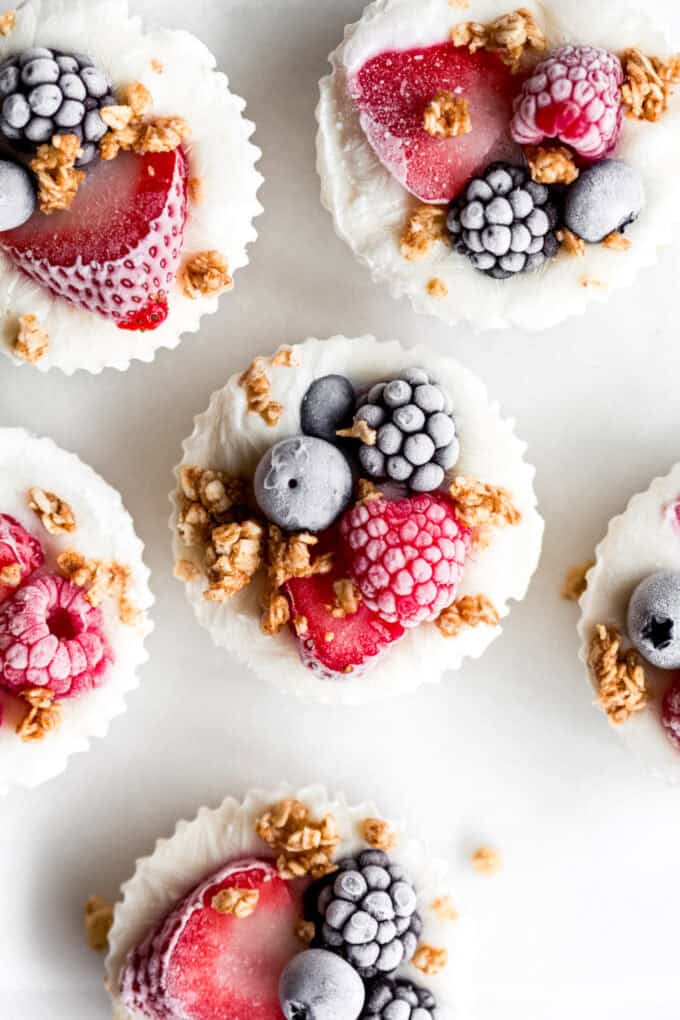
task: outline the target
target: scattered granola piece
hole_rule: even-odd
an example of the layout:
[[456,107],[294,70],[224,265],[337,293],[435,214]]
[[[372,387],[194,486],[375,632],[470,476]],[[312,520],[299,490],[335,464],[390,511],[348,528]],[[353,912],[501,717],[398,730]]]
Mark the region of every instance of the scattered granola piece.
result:
[[113,923],[113,905],[105,899],[98,896],[92,896],[86,902],[84,908],[84,922],[88,944],[93,951],[104,953],[108,948],[108,936]]
[[98,606],[107,598],[117,599],[118,616],[122,623],[132,625],[138,620],[141,612],[131,603],[129,595],[132,584],[132,573],[129,566],[113,561],[106,561],[87,558],[71,548],[57,556],[57,566],[61,575],[79,587],[86,589],[86,598],[91,605]]
[[300,367],[300,362],[299,357],[294,348],[282,347],[271,357],[271,365],[274,367]]
[[569,255],[573,257],[581,257],[585,256],[586,247],[584,239],[580,238],[569,229],[565,227],[558,230],[556,234],[558,240],[561,244],[564,251]]
[[446,949],[437,947],[427,944],[421,944],[415,951],[412,961],[413,965],[425,974],[429,976],[433,976],[441,972],[447,964],[448,960],[448,953]]
[[595,560],[589,560],[582,563],[570,567],[566,575],[561,592],[561,597],[566,600],[570,601],[577,602],[586,590],[587,584],[586,578],[589,571],[595,564]]
[[602,242],[603,246],[611,250],[622,252],[629,250],[631,246],[632,242],[619,231],[615,231],[604,238]]
[[197,580],[202,576],[201,571],[191,560],[185,559],[178,559],[175,563],[173,573],[176,579],[186,582],[192,582]]
[[376,445],[377,439],[377,432],[369,426],[367,422],[362,419],[355,418],[351,427],[347,429],[339,430],[335,433],[338,437],[345,438],[357,439],[362,443],[368,446],[372,446]]
[[504,15],[485,25],[475,22],[460,23],[454,27],[451,38],[455,46],[467,46],[473,54],[481,48],[498,54],[503,62],[510,67],[514,73],[520,70],[523,58],[528,53],[540,53],[545,51],[547,47],[546,37],[536,22],[531,12],[525,8],[520,8],[514,12]]
[[303,920],[305,919],[300,919],[295,926],[294,932],[297,938],[305,945],[310,945],[315,937],[316,929],[314,922]]
[[471,0],[448,0],[449,6],[455,8],[464,9],[468,9],[471,5]]
[[586,289],[595,287],[596,288],[601,288],[605,286],[603,282],[595,278],[585,275],[580,278],[579,282],[580,286]]
[[42,739],[50,732],[54,731],[59,725],[61,721],[61,704],[54,700],[55,695],[50,689],[41,687],[23,689],[18,696],[27,703],[28,709],[24,717],[16,727],[16,732],[23,741],[28,742]]
[[429,280],[427,286],[427,291],[430,296],[437,299],[445,299],[448,295],[448,289],[443,281],[439,278],[436,277]]
[[[238,384],[246,390],[247,407],[249,413],[258,413],[269,426],[275,426],[280,419],[283,409],[282,405],[270,398],[271,383],[266,369],[267,359],[260,356],[256,358],[241,376]],[[293,368],[295,364],[294,357],[291,353],[290,361],[269,359],[272,365],[287,365]]]
[[280,877],[286,880],[307,877],[315,880],[338,869],[332,861],[333,854],[340,841],[332,815],[326,815],[319,821],[312,821],[307,805],[295,800],[284,800],[270,808],[256,820],[256,832],[272,851],[279,853],[277,867]]
[[62,210],[70,209],[80,185],[85,177],[84,171],[75,168],[76,161],[82,152],[80,139],[74,134],[55,134],[50,143],[40,145],[31,163],[31,168],[36,175],[38,184],[38,201],[41,212],[46,215]]
[[436,241],[444,240],[448,241],[448,233],[446,229],[446,219],[447,211],[446,207],[437,205],[421,204],[410,216],[401,237],[400,244],[400,254],[406,259],[412,261],[419,261],[425,258]]
[[290,608],[288,600],[281,590],[286,581],[296,577],[309,577],[330,572],[333,565],[333,553],[325,553],[311,560],[311,550],[319,541],[314,535],[303,533],[286,536],[276,525],[269,525],[267,556],[268,563],[267,578],[262,599],[263,614],[261,620],[261,629],[269,636],[275,636],[290,621]]
[[16,26],[17,20],[17,14],[15,10],[9,10],[0,15],[0,36],[6,37],[9,36]]
[[157,58],[152,58],[150,63],[153,71],[157,74],[163,74],[165,70],[165,66],[161,60]]
[[153,102],[150,91],[140,82],[132,82],[123,92],[124,103],[130,108],[134,119],[139,119],[150,110]]
[[9,588],[18,587],[22,580],[22,569],[20,563],[11,563],[0,567],[0,586],[9,587]]
[[459,915],[454,906],[452,898],[448,895],[436,898],[431,905],[433,910],[441,920],[452,922],[458,920]]
[[195,254],[185,262],[178,275],[178,282],[185,296],[192,299],[196,299],[200,296],[206,296],[220,293],[232,286],[233,281],[229,273],[227,261],[218,251],[212,250]]
[[548,185],[557,184],[569,185],[579,177],[579,170],[574,161],[573,154],[567,147],[560,145],[548,146],[529,146],[525,148],[525,154],[530,170],[532,178],[535,182]]
[[293,619],[293,623],[297,636],[304,636],[308,634],[309,628],[307,617],[303,615],[298,615]]
[[484,874],[493,874],[499,871],[502,865],[502,859],[500,853],[495,849],[488,847],[480,847],[472,853],[471,860],[472,866],[477,871]]
[[630,48],[619,54],[624,74],[624,80],[621,90],[621,100],[628,117],[651,122],[657,122],[666,110],[673,91],[673,86],[680,84],[680,53],[664,60],[655,56],[646,55],[636,48]]
[[268,592],[263,599],[261,622],[261,630],[268,636],[277,636],[290,620],[290,605],[285,595],[277,592]]
[[369,847],[387,852],[393,850],[396,845],[396,835],[391,827],[385,820],[377,818],[365,818],[361,824],[361,829],[362,837]]
[[363,505],[383,498],[383,492],[378,489],[374,482],[370,480],[361,478],[357,484],[357,496],[356,505]]
[[257,521],[250,519],[240,523],[232,522],[213,529],[206,555],[210,585],[203,595],[206,600],[216,602],[224,602],[246,587],[262,565],[265,537],[265,530]]
[[46,530],[52,535],[57,535],[74,532],[77,527],[76,517],[70,505],[52,492],[46,491],[38,487],[33,487],[28,491],[29,503],[29,508],[37,514]]
[[617,725],[624,723],[634,714],[644,709],[648,703],[649,697],[644,669],[635,650],[622,651],[621,637],[616,628],[598,625],[592,638],[589,650],[588,664],[598,685],[598,695],[597,700],[608,716],[611,722]]
[[484,528],[500,526],[504,524],[511,526],[517,525],[521,520],[521,513],[514,505],[511,494],[505,489],[459,476],[455,478],[449,489],[451,497],[456,504],[456,515],[462,523],[472,528]]
[[152,104],[152,98],[148,89],[141,82],[134,82],[122,92],[122,102],[118,105],[102,108],[99,112],[102,119],[109,129],[99,143],[100,155],[103,160],[115,159],[120,151],[133,151],[140,155],[152,152],[156,153],[174,151],[190,136],[190,129],[185,119],[180,117],[160,117],[144,119]]
[[26,314],[19,317],[17,335],[13,347],[13,354],[31,364],[35,364],[46,354],[49,344],[49,337],[46,331],[40,324],[36,316],[31,314]]
[[343,619],[349,616],[356,614],[362,601],[362,595],[352,580],[348,579],[341,579],[334,582],[333,586],[336,598],[335,603],[330,609],[332,616],[339,619]]
[[198,176],[192,176],[188,178],[187,185],[188,195],[191,202],[197,206],[202,203],[204,196],[204,185],[203,178]]
[[222,889],[212,898],[211,905],[214,910],[223,915],[232,915],[238,919],[246,919],[254,913],[258,903],[260,894],[258,889],[229,887]]
[[445,90],[441,90],[435,94],[425,110],[423,117],[423,129],[433,137],[457,137],[471,132],[472,128],[469,106],[467,99]]
[[499,622],[499,614],[492,602],[487,596],[480,594],[478,595],[467,595],[460,598],[442,612],[436,621],[436,625],[444,637],[456,637],[465,627],[475,627],[481,624],[493,627],[497,626]]

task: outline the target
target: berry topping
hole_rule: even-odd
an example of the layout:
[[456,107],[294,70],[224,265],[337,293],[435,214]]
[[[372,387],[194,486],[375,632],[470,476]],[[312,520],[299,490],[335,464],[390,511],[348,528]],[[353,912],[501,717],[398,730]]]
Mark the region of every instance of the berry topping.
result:
[[[58,296],[84,309],[121,323],[128,322],[146,306],[152,296],[172,289],[180,260],[187,209],[186,189],[187,163],[181,148],[171,152],[143,155],[121,154],[114,160],[99,163],[85,178],[70,209],[47,216],[39,212],[18,229],[0,234],[0,246],[18,267],[39,284]],[[144,328],[150,328],[151,316],[143,316]]]
[[367,989],[365,1007],[360,1020],[437,1020],[436,1001],[431,992],[409,981],[384,978],[376,978]]
[[678,678],[665,694],[662,706],[662,723],[670,740],[679,751],[680,749],[680,678]]
[[291,616],[301,658],[304,663],[325,679],[345,679],[350,675],[356,678],[363,675],[378,662],[382,653],[403,636],[404,630],[399,624],[385,622],[363,602],[359,602],[356,612],[341,614],[334,611],[337,601],[334,584],[344,578],[339,552],[334,560],[335,570],[329,574],[318,574],[308,578],[295,578],[288,581],[284,588],[291,606]]
[[339,375],[329,375],[315,380],[306,392],[301,405],[301,427],[303,433],[323,439],[329,442],[337,442],[336,432],[351,424],[355,396],[353,386],[346,377]]
[[482,176],[471,181],[465,192],[450,206],[447,223],[454,248],[469,258],[475,268],[496,279],[507,279],[518,273],[536,271],[558,252],[559,246],[554,230],[558,222],[558,213],[546,186],[533,182],[527,169],[503,163],[495,163],[488,167]]
[[111,83],[103,70],[97,68],[89,57],[79,54],[70,54],[37,46],[5,61],[0,66],[0,134],[18,149],[32,151],[40,144],[48,142],[56,134],[76,134],[82,142],[83,155],[78,160],[77,166],[89,165],[97,157],[97,144],[108,129],[97,112],[103,107],[117,105]]
[[0,159],[0,231],[13,229],[20,226],[31,218],[35,210],[36,204],[36,193],[33,179],[30,173],[20,164]]
[[414,888],[401,869],[382,851],[368,850],[353,858],[347,858],[339,862],[339,871],[314,884],[305,894],[305,916],[316,924],[317,934],[314,943],[342,956],[364,979],[391,973],[413,956],[422,928],[422,921],[416,909],[417,899]]
[[373,386],[358,402],[356,417],[377,431],[375,446],[362,443],[359,452],[359,459],[364,472],[371,478],[386,479],[407,484],[415,492],[433,491],[442,485],[446,471],[455,466],[459,453],[459,444],[449,396],[442,388],[431,381],[424,369],[414,368],[404,372],[400,378]]
[[57,697],[71,697],[101,686],[114,656],[104,637],[102,613],[88,602],[81,588],[60,577],[42,576],[24,585],[0,612],[0,685],[17,692],[28,687],[46,687]]
[[365,993],[363,983],[356,970],[339,956],[324,950],[310,949],[295,956],[282,974],[279,987],[281,1006],[286,1020],[357,1020],[364,1004]]
[[680,669],[680,573],[671,571],[660,571],[647,577],[637,586],[630,599],[627,615],[627,629],[629,638],[644,658],[653,665],[661,669]]
[[644,185],[638,172],[627,164],[618,160],[606,159],[584,170],[566,193],[564,216],[565,225],[577,236],[590,243],[598,243],[613,232],[622,231],[637,219],[645,203]]
[[411,498],[390,502],[380,499],[355,507],[341,521],[340,529],[352,577],[362,594],[365,604],[388,622],[398,622],[409,628],[434,619],[453,601],[470,545],[470,531],[457,520],[452,503],[444,497],[423,494]]
[[615,148],[621,129],[623,111],[619,89],[623,81],[623,72],[619,58],[606,50],[592,47],[567,45],[557,50],[535,67],[531,77],[525,81],[515,102],[511,136],[522,145],[538,144],[545,139],[557,139],[569,145],[584,159],[593,161],[603,158]]
[[131,312],[127,318],[117,324],[119,329],[130,331],[151,331],[157,328],[167,319],[169,312],[168,302],[164,292],[149,298],[148,302],[136,311]]
[[[278,989],[281,973],[300,947],[293,930],[300,913],[289,884],[283,881],[270,863],[251,859],[232,863],[194,889],[129,957],[121,979],[121,999],[126,1008],[158,1020],[181,1017],[185,1020],[282,1020]],[[256,894],[242,916],[232,907],[239,897],[229,897],[228,890]]]
[[267,451],[258,464],[254,480],[255,497],[261,511],[267,519],[287,531],[321,531],[332,525],[349,504],[352,494],[352,474],[347,460],[337,448],[324,440],[308,436],[298,436],[281,441]]
[[11,516],[0,514],[0,574],[12,583],[0,583],[0,604],[15,594],[20,585],[38,569],[43,565],[44,558],[40,542],[24,529],[22,525]]
[[[467,47],[455,47],[451,41],[433,46],[405,51],[388,51],[369,60],[350,81],[349,90],[359,109],[361,125],[371,146],[382,163],[403,186],[424,201],[445,203],[454,198],[471,178],[493,159],[507,157],[513,149],[509,128],[517,82],[498,56],[481,50],[471,53]],[[467,100],[472,131],[455,137],[432,136],[424,128],[425,112],[434,97],[443,90]]]

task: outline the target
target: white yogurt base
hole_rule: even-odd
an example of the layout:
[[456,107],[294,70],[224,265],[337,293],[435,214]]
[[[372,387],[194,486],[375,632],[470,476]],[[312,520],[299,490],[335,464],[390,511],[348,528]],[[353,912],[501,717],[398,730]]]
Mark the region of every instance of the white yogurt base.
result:
[[[243,117],[244,101],[229,91],[227,76],[215,70],[215,58],[199,40],[187,32],[143,28],[140,18],[129,16],[128,0],[31,0],[18,10],[17,28],[7,37],[0,37],[0,61],[30,46],[39,45],[86,53],[107,71],[116,89],[138,80],[152,92],[154,114],[183,116],[191,127],[191,138],[187,144],[191,176],[201,177],[203,197],[199,205],[190,203],[183,248],[185,255],[215,249],[226,257],[231,274],[248,264],[247,246],[257,238],[252,220],[263,211],[256,196],[263,179],[254,167],[261,153],[249,140],[255,127]],[[152,361],[158,348],[176,348],[183,334],[198,331],[202,315],[217,311],[218,296],[188,299],[177,286],[169,297],[170,315],[156,331],[127,332],[100,316],[75,307],[32,282],[0,252],[0,350],[11,357],[19,315],[35,314],[50,336],[49,351],[36,365],[43,372],[55,366],[69,375],[80,369],[99,374],[105,367],[127,370],[132,360]],[[163,64],[162,74],[153,69],[152,60]]]
[[[104,631],[116,657],[101,687],[75,697],[62,700],[62,720],[59,727],[39,741],[23,742],[14,729],[27,710],[25,704],[1,688],[0,699],[5,711],[0,731],[0,793],[6,793],[11,786],[34,787],[65,770],[70,754],[88,749],[91,737],[105,737],[111,720],[125,711],[126,694],[139,685],[138,670],[148,657],[143,643],[153,627],[147,613],[154,601],[149,586],[149,572],[143,561],[143,544],[135,533],[131,518],[123,506],[120,495],[77,457],[58,448],[50,439],[39,439],[21,429],[0,429],[0,512],[14,517],[42,543],[46,571],[56,571],[56,557],[66,549],[74,549],[90,558],[117,560],[132,567],[131,603],[144,612],[136,623],[125,625],[119,620],[115,600],[106,599],[101,607],[104,618]],[[36,486],[55,493],[70,504],[76,516],[77,531],[55,537],[46,531],[36,514],[28,508],[27,489]]]
[[[184,442],[182,462],[250,477],[263,453],[276,441],[300,433],[300,403],[313,379],[332,373],[346,374],[357,386],[392,378],[408,366],[421,366],[452,395],[462,454],[452,474],[461,474],[508,488],[523,517],[519,526],[496,529],[490,547],[476,551],[467,563],[458,595],[486,593],[504,618],[509,612],[509,601],[523,599],[539,558],[544,524],[537,510],[533,486],[534,468],[524,460],[526,445],[514,435],[512,420],[502,419],[497,405],[489,402],[484,384],[458,363],[421,346],[405,350],[396,342],[382,343],[369,336],[350,340],[341,336],[325,341],[311,340],[293,348],[300,366],[271,368],[272,395],[285,409],[277,427],[268,427],[257,414],[248,413],[244,391],[235,374],[223,389],[213,394],[207,411],[196,418],[193,434]],[[208,629],[213,639],[278,688],[306,700],[330,704],[361,704],[413,690],[424,683],[438,682],[446,670],[459,668],[466,657],[477,658],[502,631],[501,626],[468,628],[454,638],[444,638],[433,624],[424,624],[407,633],[365,677],[335,681],[322,680],[301,664],[295,639],[286,628],[278,637],[266,637],[260,628],[261,577],[224,605],[204,600],[205,578],[186,584],[187,596],[200,623]],[[174,559],[196,559],[196,551],[185,547],[176,534],[176,495],[171,494]]]
[[[671,508],[680,496],[680,463],[667,476],[654,480],[648,490],[632,498],[623,514],[612,519],[606,536],[596,549],[596,563],[587,576],[587,589],[580,601],[581,616],[577,631],[581,640],[580,657],[586,667],[590,683],[597,689],[587,664],[588,650],[596,625],[601,624],[616,627],[624,638],[624,647],[631,647],[626,638],[626,617],[628,601],[637,584],[648,575],[662,569],[680,570],[680,530]],[[658,669],[641,659],[653,697],[646,708],[614,728],[626,744],[652,773],[673,783],[680,783],[680,754],[665,734],[660,717],[662,695],[677,674]]]
[[[605,301],[613,290],[629,286],[643,267],[656,263],[660,248],[673,242],[680,219],[680,95],[657,125],[626,120],[615,155],[638,169],[644,181],[648,201],[638,221],[625,231],[633,246],[625,254],[590,244],[583,259],[561,254],[537,274],[522,274],[508,281],[496,281],[475,270],[464,256],[454,253],[446,243],[438,241],[424,262],[411,262],[400,256],[399,239],[416,200],[384,169],[363,134],[355,106],[346,91],[346,78],[373,56],[390,49],[408,49],[445,42],[455,24],[466,21],[487,22],[515,8],[513,4],[489,0],[473,0],[465,7],[442,0],[378,0],[367,7],[361,20],[346,29],[344,41],[331,55],[332,73],[321,80],[318,109],[317,161],[323,205],[331,212],[338,235],[347,242],[358,259],[369,268],[375,281],[387,284],[393,297],[408,296],[416,311],[436,315],[451,326],[464,319],[480,329],[512,327],[535,330],[549,328],[568,317],[584,312],[590,300]],[[668,41],[643,10],[629,10],[614,2],[598,4],[596,14],[591,4],[551,4],[532,1],[526,4],[546,33],[551,48],[567,41],[602,46],[617,52],[631,45],[661,56],[672,51]],[[449,296],[438,299],[427,294],[427,284],[434,276],[444,281]],[[597,282],[584,287],[584,280]]]

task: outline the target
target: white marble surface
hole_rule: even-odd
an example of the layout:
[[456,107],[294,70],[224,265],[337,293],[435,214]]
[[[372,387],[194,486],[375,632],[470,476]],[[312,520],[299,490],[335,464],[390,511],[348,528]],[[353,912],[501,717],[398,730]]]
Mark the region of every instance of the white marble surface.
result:
[[[318,201],[313,144],[316,85],[345,22],[359,15],[361,0],[133,0],[140,13],[195,31],[214,47],[257,124],[256,142],[264,149],[261,236],[235,291],[197,337],[122,376],[110,371],[101,378],[45,376],[0,363],[0,423],[30,427],[78,453],[121,490],[147,547],[157,605],[150,664],[107,740],[74,760],[65,775],[32,793],[16,792],[0,803],[0,1016],[5,1020],[108,1020],[101,961],[84,947],[81,904],[92,891],[113,897],[138,856],[199,806],[286,778],[296,785],[319,780],[357,800],[371,796],[451,861],[469,938],[470,962],[459,974],[466,1006],[460,1020],[677,1020],[680,1000],[677,927],[679,913],[680,793],[645,776],[598,714],[577,662],[576,611],[557,596],[565,566],[587,557],[614,512],[678,458],[677,251],[641,277],[636,289],[545,335],[478,335],[423,319],[375,288],[335,235]],[[479,661],[443,684],[398,701],[358,711],[303,707],[265,688],[208,643],[171,576],[166,498],[181,442],[212,391],[255,353],[283,342],[340,331],[350,335],[366,332],[450,351],[481,375],[529,443],[547,527],[544,561],[526,602],[512,613],[506,635]],[[486,880],[470,871],[466,855],[482,842],[499,846],[506,858],[502,874]],[[647,0],[672,19],[680,47],[680,12],[673,0]]]

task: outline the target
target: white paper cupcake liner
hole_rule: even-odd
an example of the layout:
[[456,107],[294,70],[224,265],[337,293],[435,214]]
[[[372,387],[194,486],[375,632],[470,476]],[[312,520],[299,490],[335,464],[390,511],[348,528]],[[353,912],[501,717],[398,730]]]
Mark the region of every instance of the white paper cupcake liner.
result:
[[[23,742],[14,731],[27,706],[0,687],[0,700],[5,710],[0,732],[0,794],[15,786],[32,788],[64,771],[71,754],[87,750],[92,737],[105,737],[112,719],[126,711],[126,695],[139,685],[138,670],[148,658],[144,643],[153,626],[147,613],[154,601],[149,586],[149,572],[143,561],[143,544],[134,531],[132,519],[124,508],[119,493],[75,456],[58,448],[50,439],[38,438],[21,429],[0,428],[0,512],[14,517],[42,542],[46,568],[54,571],[58,554],[72,548],[88,557],[118,561],[132,567],[131,602],[143,612],[136,624],[122,624],[113,600],[105,600],[101,607],[107,638],[116,656],[102,687],[62,701],[62,720],[59,727],[35,742]],[[70,504],[78,521],[75,533],[54,536],[48,533],[28,505],[27,490],[34,485],[53,492]]]
[[[252,220],[263,211],[256,196],[263,179],[254,167],[262,153],[249,141],[255,126],[243,117],[244,101],[230,92],[226,75],[215,70],[216,61],[206,46],[188,32],[144,28],[140,19],[129,15],[128,0],[28,0],[18,11],[17,27],[8,37],[0,38],[0,60],[29,46],[40,45],[87,53],[107,71],[116,89],[138,80],[152,92],[154,114],[183,116],[190,125],[191,137],[187,145],[191,175],[202,180],[202,201],[189,204],[183,250],[186,255],[216,249],[226,257],[231,275],[248,264],[247,246],[258,237]],[[132,332],[119,329],[115,323],[75,307],[34,283],[14,266],[7,256],[0,252],[0,312],[4,324],[0,336],[0,349],[18,362],[11,354],[19,316],[34,313],[50,337],[49,351],[35,366],[42,371],[57,367],[69,375],[80,369],[97,374],[107,367],[125,371],[133,360],[151,362],[160,348],[176,348],[183,334],[198,331],[202,316],[217,311],[218,296],[186,297],[177,286],[169,296],[170,315],[156,331]],[[163,68],[162,73],[153,70],[158,61]]]
[[[591,301],[605,301],[613,291],[630,286],[642,268],[657,263],[660,249],[676,240],[680,218],[680,96],[676,96],[658,125],[626,120],[615,155],[638,169],[644,181],[648,201],[637,222],[625,231],[633,246],[624,253],[589,244],[583,259],[561,254],[538,274],[523,274],[506,281],[496,281],[475,270],[468,261],[440,240],[423,262],[411,262],[400,256],[399,239],[416,201],[382,166],[362,131],[355,107],[346,90],[346,76],[379,52],[446,42],[454,25],[469,21],[487,22],[515,8],[498,0],[471,0],[466,6],[444,0],[378,0],[367,7],[361,20],[347,27],[343,43],[331,54],[332,73],[321,81],[318,110],[317,162],[323,205],[331,212],[338,235],[370,271],[375,282],[386,283],[393,297],[407,296],[416,311],[437,316],[451,326],[463,320],[480,329],[517,328],[535,330],[549,328],[571,316],[583,313]],[[644,9],[631,9],[618,2],[558,4],[529,1],[525,4],[545,31],[551,47],[570,42],[602,46],[617,52],[633,45],[660,56],[672,52],[669,42]],[[445,298],[431,297],[426,286],[433,276],[443,281],[449,292]]]
[[[405,350],[397,342],[380,343],[368,335],[353,340],[338,336],[326,341],[311,339],[293,348],[300,367],[274,367],[269,372],[272,382],[271,396],[285,408],[277,427],[268,427],[257,414],[248,413],[245,395],[237,374],[212,397],[207,411],[196,418],[193,434],[184,442],[182,463],[223,470],[234,475],[251,476],[261,456],[273,443],[300,432],[300,403],[313,379],[332,373],[346,374],[356,385],[392,378],[408,366],[422,366],[452,395],[462,455],[453,472],[507,488],[523,517],[519,525],[495,530],[489,548],[477,550],[467,563],[458,595],[485,593],[503,618],[508,614],[510,601],[523,599],[539,558],[544,524],[537,510],[533,486],[534,468],[524,460],[526,445],[514,435],[514,421],[501,418],[498,405],[490,403],[484,385],[461,365],[422,346]],[[204,600],[205,578],[186,584],[187,596],[200,623],[208,629],[215,643],[231,652],[277,688],[306,700],[328,704],[358,705],[414,690],[422,684],[438,682],[445,671],[459,668],[466,658],[478,658],[502,630],[501,626],[468,628],[454,638],[444,638],[432,623],[419,626],[390,648],[383,660],[362,678],[326,681],[301,664],[295,639],[287,629],[276,637],[267,637],[260,629],[260,578],[224,605]],[[170,522],[175,559],[195,559],[195,551],[183,545],[176,532],[178,504],[176,491],[170,495],[174,507]]]
[[[626,638],[626,617],[628,601],[637,584],[648,575],[662,569],[677,570],[680,563],[680,528],[674,507],[680,498],[680,463],[665,477],[655,479],[648,490],[633,497],[623,514],[612,519],[606,536],[597,547],[595,564],[587,576],[587,588],[580,601],[581,615],[577,630],[581,641],[579,656],[586,669],[589,682],[597,692],[597,686],[587,664],[589,646],[597,624],[616,627],[624,639],[624,647],[631,647]],[[662,695],[672,681],[673,673],[655,668],[643,660],[645,672],[653,698],[646,708],[614,728],[624,742],[646,768],[655,775],[675,784],[680,783],[680,753],[667,738],[660,719]]]
[[[180,821],[172,837],[158,841],[151,856],[138,860],[133,877],[123,885],[109,936],[109,950],[106,962],[107,985],[113,999],[115,1020],[138,1020],[140,1014],[130,1012],[121,1004],[118,993],[120,978],[128,953],[146,937],[175,905],[204,879],[231,860],[249,856],[269,857],[271,853],[255,833],[255,820],[272,804],[287,798],[294,798],[306,803],[315,819],[329,813],[334,816],[341,839],[334,858],[351,855],[367,847],[360,833],[360,823],[367,817],[384,817],[371,801],[350,806],[342,794],[330,796],[323,787],[315,785],[297,791],[285,783],[271,791],[255,790],[248,793],[243,802],[228,797],[217,810],[202,807],[194,821]],[[424,844],[408,836],[402,823],[388,820],[396,836],[396,847],[389,855],[405,868],[418,893],[418,908],[424,922],[420,941],[448,950],[448,964],[437,976],[426,976],[410,963],[399,969],[397,976],[408,978],[431,990],[440,1004],[442,1020],[453,1020],[456,1012],[456,983],[461,957],[461,926],[442,919],[432,907],[434,900],[449,893],[446,862],[430,856]]]

